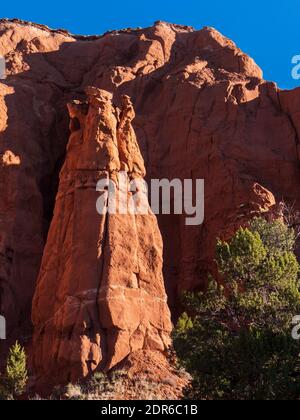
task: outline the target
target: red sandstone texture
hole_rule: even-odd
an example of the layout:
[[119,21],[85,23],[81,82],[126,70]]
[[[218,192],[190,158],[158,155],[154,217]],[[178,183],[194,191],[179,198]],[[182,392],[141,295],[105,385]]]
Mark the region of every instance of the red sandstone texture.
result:
[[[143,176],[145,171],[143,162],[131,124],[131,118],[135,115],[129,97],[123,97],[120,118],[112,104],[112,94],[89,86],[86,90],[88,103],[75,101],[68,104],[71,120],[70,128],[71,133],[64,165],[62,169],[54,214],[45,249],[33,303],[32,317],[34,326],[33,353],[34,368],[40,382],[57,384],[84,378],[97,369],[109,370],[119,364],[129,355],[141,350],[154,350],[165,352],[170,345],[171,320],[162,275],[162,241],[156,218],[148,205],[147,214],[111,214],[106,210],[103,215],[96,212],[97,196],[106,194],[105,189],[96,191],[97,181],[112,178],[119,185],[118,173],[123,168],[129,179]],[[120,191],[130,197],[132,192]]]
[[[48,345],[51,334],[69,335],[79,348],[75,358],[70,352],[68,339],[60,339],[66,346],[58,358],[71,365],[73,361],[80,372],[103,360],[108,366],[121,358],[131,349],[130,338],[137,323],[112,313],[110,296],[101,296],[104,314],[114,314],[102,319],[97,312],[86,315],[80,309],[85,301],[95,302],[95,280],[120,282],[127,289],[126,282],[133,281],[128,274],[137,272],[125,262],[133,259],[130,252],[143,252],[147,239],[139,234],[152,231],[151,246],[156,248],[155,258],[149,254],[143,263],[152,265],[149,287],[161,284],[161,246],[154,219],[149,227],[118,222],[111,230],[112,236],[117,235],[120,247],[124,240],[122,276],[110,276],[110,268],[99,276],[93,271],[100,247],[96,240],[101,238],[104,221],[89,213],[90,200],[95,200],[87,187],[69,195],[66,180],[76,164],[81,165],[68,181],[88,182],[80,172],[93,162],[92,171],[104,170],[100,156],[95,157],[93,146],[83,152],[77,134],[72,133],[68,147],[69,127],[68,102],[70,115],[77,112],[75,100],[85,101],[87,86],[94,86],[113,95],[113,106],[109,98],[105,106],[114,108],[108,115],[108,126],[114,132],[118,112],[114,117],[114,109],[128,109],[122,130],[110,134],[111,142],[117,142],[118,151],[130,176],[134,173],[144,177],[143,159],[147,170],[147,178],[205,179],[205,222],[200,226],[185,226],[185,215],[157,216],[164,243],[164,276],[171,310],[176,316],[179,293],[183,290],[198,288],[205,283],[208,271],[212,270],[216,236],[227,237],[240,225],[255,215],[272,211],[282,199],[300,206],[299,164],[300,110],[300,90],[280,91],[274,83],[265,81],[259,67],[231,41],[212,28],[196,31],[192,28],[158,22],[151,28],[110,32],[100,37],[75,37],[64,31],[52,31],[42,26],[16,21],[0,21],[0,54],[6,57],[8,76],[0,85],[0,312],[7,317],[8,333],[25,339],[30,336],[30,318],[32,299],[37,286],[33,309],[33,320],[37,327],[35,337],[35,363],[42,370],[44,345],[58,357],[55,341]],[[100,342],[113,343],[115,328],[125,332],[124,344],[103,351]],[[57,319],[50,318],[74,304],[72,324],[67,327],[67,313]],[[78,232],[81,239],[71,238],[72,217],[78,218]],[[108,161],[105,172],[118,171],[118,161]],[[51,319],[48,333],[43,337],[41,326]],[[143,158],[135,154],[134,131]],[[136,115],[131,124],[133,108],[128,107],[129,96],[132,101]],[[81,334],[85,339],[84,348],[89,354],[80,351]],[[153,291],[152,298],[163,295],[163,289]],[[63,163],[64,163],[58,195],[58,175]],[[159,328],[155,326],[154,331],[168,331],[169,327]],[[112,249],[109,243],[104,248],[110,253]],[[75,198],[78,211],[72,211]],[[139,299],[129,297],[139,306]],[[84,334],[82,322],[87,319]],[[53,218],[54,198],[57,202]],[[52,221],[51,230],[47,240],[48,229]],[[127,140],[131,148],[123,147]],[[138,286],[137,293],[145,287]],[[158,348],[158,338],[153,347]]]

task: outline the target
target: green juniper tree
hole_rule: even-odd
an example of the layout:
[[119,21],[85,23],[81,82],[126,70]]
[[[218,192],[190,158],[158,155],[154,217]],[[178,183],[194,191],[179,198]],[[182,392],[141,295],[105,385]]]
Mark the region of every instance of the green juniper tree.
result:
[[192,375],[194,379],[192,388],[188,392],[188,397],[198,399],[300,399],[300,366],[299,361],[300,343],[292,339],[291,332],[291,322],[294,316],[300,314],[300,297],[298,276],[299,265],[293,251],[295,244],[295,232],[279,221],[269,223],[261,218],[256,218],[250,223],[249,228],[240,228],[229,242],[218,241],[216,251],[218,268],[223,280],[222,286],[210,279],[207,292],[197,294],[187,293],[184,298],[186,311],[179,320],[174,336],[174,343],[181,363]]
[[1,376],[0,387],[0,393],[2,398],[8,399],[12,399],[21,395],[24,393],[28,379],[28,375],[26,365],[26,356],[24,348],[17,342],[10,348],[7,360],[5,374]]

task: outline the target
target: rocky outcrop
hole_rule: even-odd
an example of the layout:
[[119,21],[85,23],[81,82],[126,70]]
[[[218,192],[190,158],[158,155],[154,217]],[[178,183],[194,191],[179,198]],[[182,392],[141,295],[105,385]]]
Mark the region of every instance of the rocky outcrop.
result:
[[[265,81],[258,66],[231,41],[210,27],[196,32],[193,28],[158,22],[151,28],[110,32],[100,37],[77,37],[62,31],[52,31],[48,28],[19,21],[0,21],[0,54],[6,58],[8,78],[0,83],[0,155],[20,164],[0,165],[1,192],[0,199],[0,256],[1,260],[0,291],[0,312],[7,317],[9,336],[31,335],[24,324],[29,324],[31,304],[49,226],[51,221],[61,165],[65,161],[63,174],[77,162],[87,176],[85,165],[92,171],[105,166],[104,155],[95,154],[95,149],[83,150],[79,133],[86,118],[86,106],[73,102],[69,109],[73,119],[66,161],[65,157],[69,121],[66,104],[74,99],[85,100],[85,88],[91,85],[111,93],[120,109],[123,95],[131,96],[136,115],[133,121],[133,110],[127,98],[123,97],[123,115],[109,114],[112,120],[121,120],[122,131],[104,133],[118,145],[119,159],[109,161],[109,171],[118,173],[119,166],[129,171],[129,178],[144,176],[143,164],[134,141],[131,120],[147,171],[147,178],[205,179],[205,220],[201,226],[185,226],[185,215],[158,216],[158,220],[164,243],[164,276],[173,315],[178,311],[178,295],[182,290],[199,288],[205,283],[208,271],[212,271],[216,236],[227,237],[240,225],[256,214],[271,212],[282,199],[300,208],[299,161],[299,89],[291,92],[280,91],[274,83]],[[64,267],[64,259],[75,258],[62,252],[51,257]],[[85,254],[84,242],[78,237],[78,244],[73,251],[77,255]],[[104,153],[112,153],[117,148],[109,140]],[[85,226],[87,215],[83,214],[76,223]],[[133,242],[127,241],[125,249],[130,253]],[[77,257],[78,276],[82,269]],[[49,307],[45,311],[45,320],[51,311]],[[60,219],[61,224],[68,224],[69,220]]]
[[[129,182],[131,176],[140,177],[144,176],[144,166],[131,123],[134,112],[129,97],[123,97],[119,121],[117,111],[112,103],[112,95],[105,91],[90,87],[86,89],[88,102],[74,101],[68,105],[71,120],[70,127],[71,133],[64,165],[62,169],[53,220],[50,228],[33,303],[33,322],[35,330],[33,344],[33,361],[39,382],[57,384],[75,380],[86,376],[96,369],[110,370],[128,356],[140,350],[165,352],[170,344],[171,323],[162,274],[162,241],[156,219],[149,206],[146,214],[110,214],[107,206],[99,215],[96,210],[98,195],[108,195],[105,186],[97,188],[98,180],[112,179],[116,182],[117,192],[131,196],[131,192],[119,191],[119,170],[124,169]],[[104,201],[108,207],[109,196],[105,196]]]

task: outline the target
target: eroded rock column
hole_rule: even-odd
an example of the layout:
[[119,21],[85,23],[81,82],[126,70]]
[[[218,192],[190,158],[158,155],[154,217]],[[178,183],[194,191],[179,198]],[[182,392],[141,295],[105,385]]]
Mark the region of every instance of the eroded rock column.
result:
[[134,116],[134,111],[129,97],[123,97],[122,108],[120,112],[112,105],[112,97],[108,92],[90,87],[86,89],[87,102],[74,101],[68,105],[70,117],[70,136],[65,163],[60,174],[60,184],[53,218],[45,250],[33,303],[32,319],[35,327],[33,349],[33,360],[38,382],[55,384],[78,380],[97,369],[107,370],[115,366],[129,355],[142,349],[164,351],[170,344],[171,323],[162,274],[162,241],[156,219],[149,206],[145,214],[111,214],[107,211],[97,214],[96,203],[100,194],[106,194],[106,190],[96,191],[98,180],[114,179],[118,188],[120,171],[125,171],[128,182],[132,179],[141,178],[145,175],[144,164],[131,122]]

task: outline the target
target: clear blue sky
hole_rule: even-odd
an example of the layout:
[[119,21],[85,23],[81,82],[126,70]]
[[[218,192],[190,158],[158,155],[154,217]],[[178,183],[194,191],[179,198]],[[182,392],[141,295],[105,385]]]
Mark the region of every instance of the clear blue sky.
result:
[[18,18],[48,25],[53,28],[65,28],[76,34],[100,34],[108,30],[152,25],[154,21],[159,20],[194,26],[197,30],[204,26],[212,26],[230,38],[245,52],[252,56],[264,71],[264,78],[274,81],[282,88],[289,88],[300,86],[300,80],[293,80],[291,76],[291,57],[300,54],[300,0],[253,0],[246,2],[242,0],[188,0],[182,1],[172,0],[104,0],[74,1],[54,0],[45,1],[15,0],[1,2],[0,17]]

